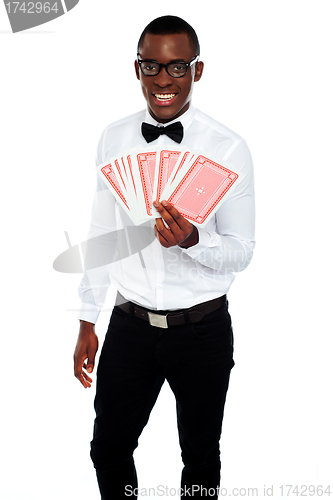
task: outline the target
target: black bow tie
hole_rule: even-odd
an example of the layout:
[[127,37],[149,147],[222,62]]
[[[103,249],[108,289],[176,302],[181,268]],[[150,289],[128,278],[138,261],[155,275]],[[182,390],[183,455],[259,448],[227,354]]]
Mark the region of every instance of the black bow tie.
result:
[[184,132],[183,131],[183,127],[180,121],[172,124],[165,127],[161,126],[159,127],[143,122],[141,128],[142,134],[148,143],[153,141],[159,137],[160,135],[165,134],[177,143],[181,143],[183,136]]

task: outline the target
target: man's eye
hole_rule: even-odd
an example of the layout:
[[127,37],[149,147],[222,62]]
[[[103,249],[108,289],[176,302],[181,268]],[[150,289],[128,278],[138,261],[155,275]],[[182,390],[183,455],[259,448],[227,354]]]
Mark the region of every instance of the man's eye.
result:
[[144,64],[144,70],[149,71],[151,71],[155,69],[155,65]]
[[180,72],[184,71],[184,65],[180,64],[178,65],[174,65],[172,68],[172,70],[176,72]]

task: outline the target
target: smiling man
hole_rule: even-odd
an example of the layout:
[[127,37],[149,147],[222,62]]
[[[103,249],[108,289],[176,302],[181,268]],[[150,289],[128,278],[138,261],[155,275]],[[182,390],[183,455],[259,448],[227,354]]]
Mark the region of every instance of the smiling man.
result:
[[135,63],[136,74],[141,83],[142,91],[147,102],[149,114],[159,123],[166,123],[177,118],[186,112],[189,108],[193,90],[193,82],[200,80],[203,69],[203,63],[199,61],[199,47],[191,44],[187,33],[156,35],[146,32],[139,42],[138,49],[138,59]]
[[[154,231],[156,238],[142,253],[122,257],[119,231],[133,224],[108,189],[99,180],[93,210],[90,237],[113,234],[107,243],[113,263],[85,272],[80,287],[82,306],[80,314],[80,330],[74,357],[75,375],[84,387],[90,387],[98,341],[94,327],[111,281],[119,291],[99,360],[95,404],[96,416],[91,451],[102,500],[137,498],[138,486],[133,453],[163,384],[166,380],[175,395],[180,446],[184,465],[181,478],[181,498],[206,498],[217,499],[221,467],[219,446],[225,400],[233,362],[233,334],[226,295],[234,279],[234,273],[244,270],[251,260],[254,246],[254,202],[252,160],[247,145],[240,136],[193,107],[191,102],[194,83],[201,79],[204,65],[199,59],[200,48],[196,33],[190,25],[178,17],[165,16],[152,21],[145,29],[139,39],[135,69],[148,109],[111,124],[104,131],[98,146],[97,164],[133,147],[150,143],[171,148],[177,143],[205,152],[222,163],[226,161],[244,174],[243,179],[205,227],[197,229],[172,206],[164,201],[153,203],[162,217],[143,225],[141,232]],[[161,422],[161,433],[167,428],[167,422]],[[152,317],[158,320],[156,327]]]

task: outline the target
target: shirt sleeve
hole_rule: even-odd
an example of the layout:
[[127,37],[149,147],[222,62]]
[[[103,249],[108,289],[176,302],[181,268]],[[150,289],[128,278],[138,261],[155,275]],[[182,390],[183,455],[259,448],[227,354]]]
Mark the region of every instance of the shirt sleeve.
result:
[[243,172],[244,178],[235,188],[228,199],[223,203],[215,215],[215,230],[198,228],[199,240],[197,244],[187,249],[181,250],[202,265],[220,271],[240,272],[246,268],[252,259],[255,242],[254,235],[255,227],[254,182],[253,166],[250,152],[245,141],[241,140],[224,160],[233,165],[239,171]]
[[[95,324],[105,301],[107,291],[110,285],[110,267],[117,259],[118,252],[116,219],[115,210],[115,198],[99,177],[97,177],[97,185],[92,208],[90,228],[88,234],[87,241],[81,245],[84,263],[84,270],[82,279],[80,283],[78,291],[81,302],[81,307],[79,312],[78,319],[87,321]],[[103,160],[102,152],[103,146],[103,134],[98,146],[96,161],[96,165],[102,164]]]

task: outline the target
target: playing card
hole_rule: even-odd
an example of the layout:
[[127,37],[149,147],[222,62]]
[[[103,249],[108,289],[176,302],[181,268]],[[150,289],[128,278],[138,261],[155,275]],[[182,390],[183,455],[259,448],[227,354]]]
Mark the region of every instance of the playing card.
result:
[[115,166],[115,174],[121,187],[128,202],[131,211],[133,210],[133,206],[136,202],[134,192],[134,190],[131,178],[129,166],[125,157],[121,156],[114,159],[113,162]]
[[133,193],[134,189],[131,185],[131,174],[130,169],[126,160],[124,157],[115,157],[110,159],[106,165],[101,165],[96,168],[100,176],[109,188],[125,211],[130,217],[135,225],[139,225],[147,219],[141,215],[137,206],[135,197]]
[[132,219],[136,224],[140,224],[146,221],[148,217],[144,209],[144,199],[141,184],[140,177],[137,171],[137,184],[135,181],[135,173],[134,171],[136,167],[135,158],[133,160],[133,156],[137,152],[128,152],[122,159],[126,173],[127,173],[128,191],[131,197],[131,215]]
[[123,165],[120,158],[114,158],[112,162],[112,163],[114,167],[114,172],[115,174],[119,184],[127,200],[129,206],[130,206],[130,202],[128,194],[128,189],[126,181],[126,174],[123,168]]
[[181,149],[175,150],[167,150],[163,149],[157,152],[156,170],[154,182],[153,196],[154,200],[159,200],[160,202],[160,197],[173,170],[176,164],[181,153]]
[[130,191],[131,189],[133,197],[136,201],[137,197],[137,191],[134,180],[132,163],[131,156],[132,155],[128,154],[127,153],[125,163],[126,161],[126,165],[128,165],[129,176]]
[[179,158],[178,162],[176,164],[172,173],[171,174],[167,184],[165,188],[169,185],[171,185],[176,180],[177,176],[181,170],[185,168],[187,164],[191,161],[195,154],[194,152],[189,151],[185,151]]
[[115,173],[115,165],[111,161],[104,165],[104,164],[97,166],[97,171],[99,175],[121,205],[128,214],[130,212],[130,208],[125,196],[124,192],[121,187]]
[[161,194],[159,196],[158,201],[164,200],[165,196],[166,191],[170,194],[173,190],[172,184],[175,182],[180,171],[183,171],[188,163],[194,156],[194,152],[192,152],[187,149],[183,149],[176,162],[173,169],[168,178],[166,182],[161,190]]
[[[153,200],[152,197],[154,184],[156,161],[157,154],[156,150],[141,150],[135,155],[136,161],[133,170],[135,183],[136,187],[141,186],[141,190],[143,197],[144,202],[145,212],[149,217],[152,217],[152,204]],[[138,194],[140,198],[140,189],[138,189]]]
[[196,155],[186,164],[188,165],[179,170],[175,180],[161,196],[168,201],[188,220],[197,225],[203,227],[208,221],[225,199],[225,197],[237,180],[239,181],[242,176],[230,169],[202,155]]
[[234,171],[234,167],[226,163],[222,165],[199,152],[178,146],[172,149],[144,147],[134,148],[98,167],[99,174],[136,226],[148,220],[160,216],[151,203],[156,199],[160,201],[165,199],[175,206],[183,216],[194,224],[203,227],[208,221],[235,186],[244,176]]

